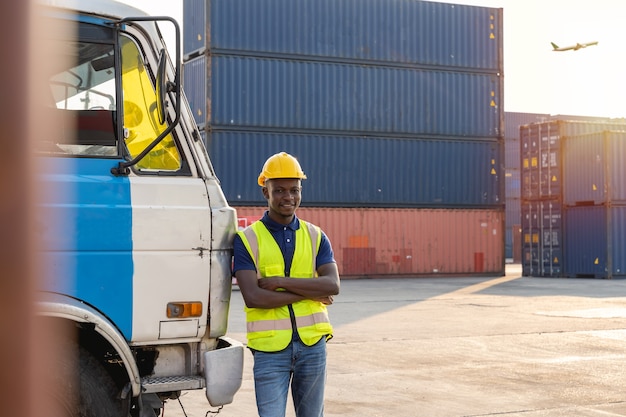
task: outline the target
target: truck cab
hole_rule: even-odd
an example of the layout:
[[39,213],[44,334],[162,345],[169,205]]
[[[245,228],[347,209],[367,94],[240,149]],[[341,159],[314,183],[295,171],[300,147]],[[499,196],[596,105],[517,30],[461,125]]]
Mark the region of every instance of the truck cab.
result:
[[[53,120],[47,135],[36,142],[36,158],[40,207],[37,227],[45,272],[39,281],[37,315],[64,330],[59,342],[64,353],[58,374],[50,383],[54,395],[69,416],[103,416],[114,415],[153,416],[166,399],[175,398],[184,390],[205,389],[209,403],[215,407],[230,403],[241,382],[243,367],[243,345],[226,336],[231,289],[232,240],[237,226],[236,212],[226,201],[181,88],[179,28],[173,18],[149,16],[136,9],[107,0],[80,2],[65,0],[40,0],[39,11],[58,28],[46,37],[47,90],[41,93],[42,120]],[[159,30],[159,24],[173,24],[177,34],[176,57],[172,64]],[[65,378],[76,384],[62,384]]]

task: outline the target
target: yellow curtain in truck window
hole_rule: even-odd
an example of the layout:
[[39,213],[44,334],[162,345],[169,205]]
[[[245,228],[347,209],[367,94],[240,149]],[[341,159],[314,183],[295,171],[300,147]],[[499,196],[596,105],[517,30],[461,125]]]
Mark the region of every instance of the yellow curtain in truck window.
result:
[[[142,61],[140,53],[134,42],[127,38],[121,37],[122,51],[122,75],[124,126],[128,132],[125,142],[130,155],[134,157],[143,151],[159,134],[165,130],[167,125],[159,123],[157,112],[156,97],[155,90]],[[138,168],[154,170],[178,170],[181,165],[181,158],[175,142],[170,133],[137,164]]]

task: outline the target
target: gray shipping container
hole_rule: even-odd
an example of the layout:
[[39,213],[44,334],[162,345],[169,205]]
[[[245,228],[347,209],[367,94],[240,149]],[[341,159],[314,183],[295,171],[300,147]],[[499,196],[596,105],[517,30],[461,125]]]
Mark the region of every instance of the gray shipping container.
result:
[[536,113],[506,112],[505,111],[504,116],[505,129],[504,132],[505,140],[512,140],[519,141],[520,135],[520,126],[527,125],[527,124],[543,122],[550,120],[551,118],[550,114]]
[[202,55],[184,63],[184,87],[199,126],[207,125],[233,128],[238,127],[268,129],[299,129],[371,134],[378,133],[404,135],[459,136],[480,139],[501,137],[501,78],[491,75],[448,70],[432,70],[364,64],[360,65],[223,55]]
[[275,153],[285,151],[297,157],[309,178],[304,183],[303,205],[322,207],[462,207],[472,208],[503,207],[503,184],[501,140],[473,141],[391,138],[273,132],[225,131],[215,129],[207,136],[209,153],[225,194],[231,205],[252,206],[265,204],[256,179],[266,158]]
[[191,58],[207,51],[262,55],[316,57],[325,61],[374,61],[438,67],[450,67],[474,69],[495,74],[502,73],[503,64],[502,47],[502,9],[410,0],[183,0],[183,49],[185,56]]
[[505,137],[505,168],[509,169],[520,170],[520,146],[519,137],[512,139]]
[[567,138],[563,143],[563,200],[566,205],[593,205],[609,203],[626,204],[626,132],[605,131],[597,133]]
[[521,187],[520,174],[520,170],[514,169],[506,169],[505,180],[505,194],[507,199],[520,199],[521,194],[520,193]]

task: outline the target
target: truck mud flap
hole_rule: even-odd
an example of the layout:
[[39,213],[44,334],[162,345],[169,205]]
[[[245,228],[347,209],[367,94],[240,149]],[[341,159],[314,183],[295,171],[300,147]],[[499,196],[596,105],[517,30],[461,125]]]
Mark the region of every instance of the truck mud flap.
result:
[[242,381],[244,352],[242,343],[226,337],[222,337],[219,341],[217,349],[210,351],[204,353],[206,389],[206,396],[211,406],[219,406],[232,403],[235,394],[241,386]]

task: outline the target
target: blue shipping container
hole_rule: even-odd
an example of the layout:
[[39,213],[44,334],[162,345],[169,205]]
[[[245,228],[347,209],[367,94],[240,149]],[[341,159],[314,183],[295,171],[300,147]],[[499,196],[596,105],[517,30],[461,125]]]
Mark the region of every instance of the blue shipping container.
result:
[[588,121],[555,120],[541,123],[534,123],[520,127],[520,143],[522,187],[522,198],[531,199],[554,198],[562,198],[563,179],[562,175],[563,163],[563,142],[569,138],[576,136],[601,132],[607,130],[621,130],[626,129],[626,124],[614,122]]
[[565,253],[563,249],[563,233],[562,206],[559,200],[547,200],[523,201],[521,210],[522,214],[521,218],[523,255],[522,259],[523,275],[545,277],[559,277],[562,273],[563,257]]
[[502,74],[502,9],[409,0],[185,0],[183,7],[184,22],[183,47],[185,55],[199,54],[205,50],[252,54],[263,54],[316,57],[325,61],[340,60],[358,60],[477,69]]
[[626,215],[626,206],[609,206],[588,206],[568,207],[565,211],[565,251],[567,255],[565,261],[564,274],[569,277],[610,278],[624,278],[626,274]]
[[377,133],[407,135],[459,136],[478,139],[501,137],[500,124],[500,111],[501,78],[486,74],[384,67],[375,65],[359,65],[258,58],[243,56],[210,56],[203,55],[185,63],[184,82],[198,124],[234,128],[302,129],[367,134]]
[[207,0],[183,0],[183,49],[184,59],[197,55],[205,51],[207,40],[207,31],[209,30],[207,10]]
[[589,135],[584,135],[567,138],[563,143],[563,197],[564,203],[568,205],[616,203],[626,204],[626,155],[626,132],[606,131]]
[[210,95],[209,87],[211,84],[211,66],[210,68],[211,59],[205,55],[202,55],[186,61],[182,64],[182,75],[183,88],[196,123],[201,130],[207,128],[206,124],[210,117],[211,102],[209,101]]
[[208,148],[217,174],[220,178],[222,187],[230,204],[245,206],[265,205],[265,201],[256,180],[265,159],[276,152],[285,151],[297,157],[308,177],[304,184],[303,205],[329,207],[503,207],[502,193],[501,140],[470,141],[390,138],[269,132],[226,131],[214,130],[208,134]]

